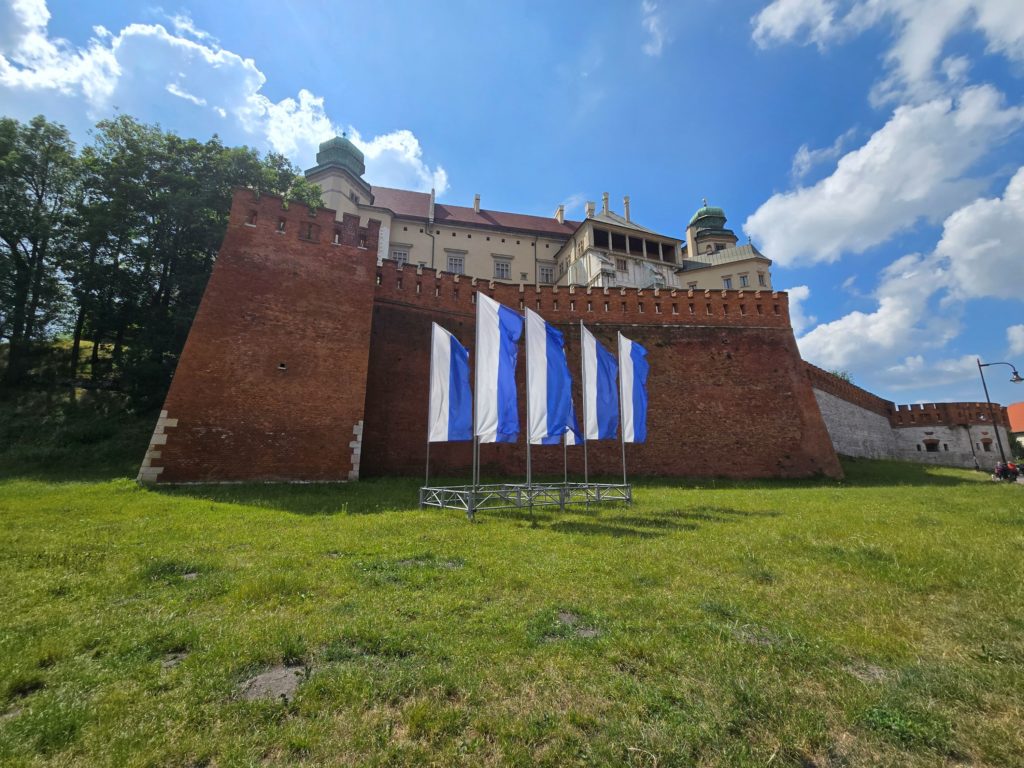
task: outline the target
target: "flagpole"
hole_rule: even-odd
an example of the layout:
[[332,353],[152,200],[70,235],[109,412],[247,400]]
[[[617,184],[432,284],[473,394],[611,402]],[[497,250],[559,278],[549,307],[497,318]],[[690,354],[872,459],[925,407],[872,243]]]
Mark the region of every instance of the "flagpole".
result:
[[430,403],[430,387],[432,386],[434,378],[434,363],[433,344],[435,329],[433,322],[431,326],[430,349],[430,360],[428,386],[428,404],[427,431],[426,451],[425,486],[429,486],[429,470],[430,448],[431,414]]
[[587,398],[586,389],[587,385],[586,358],[584,338],[584,327],[582,319],[580,321],[580,342],[581,360],[582,380],[583,412],[584,416],[583,433],[584,473],[584,483],[589,484],[588,451],[588,437],[587,433],[588,423]]
[[[528,314],[524,312],[526,347],[526,363],[525,367],[526,385],[526,462],[527,489],[530,489],[532,485],[532,466],[531,449],[532,437],[531,430],[532,424],[531,420],[530,397],[531,384],[530,377],[530,372],[531,368],[530,361],[530,323]],[[530,506],[532,511],[532,495]]]
[[474,347],[474,388],[472,400],[473,422],[472,473],[472,495],[474,498],[479,481],[479,442],[477,418],[478,397],[480,389],[479,383],[480,369],[479,351],[480,347],[480,320],[479,301],[475,301],[476,315]]
[[617,348],[619,368],[619,401],[620,423],[620,434],[623,474],[623,485],[627,485],[626,457],[625,446],[624,419],[624,404],[623,385],[624,375],[621,353],[622,347],[622,335],[620,330],[617,334]]

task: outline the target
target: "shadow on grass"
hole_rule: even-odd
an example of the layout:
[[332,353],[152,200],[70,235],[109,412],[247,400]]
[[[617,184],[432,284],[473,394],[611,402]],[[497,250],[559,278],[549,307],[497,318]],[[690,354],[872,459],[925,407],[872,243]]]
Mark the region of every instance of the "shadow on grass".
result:
[[351,483],[327,483],[293,484],[282,483],[213,485],[157,486],[153,492],[169,496],[193,498],[219,503],[234,504],[280,510],[292,514],[307,515],[372,514],[390,511],[408,511],[418,508],[418,492],[420,480],[411,478],[380,478]]
[[628,537],[646,539],[661,537],[665,535],[665,531],[640,530],[635,528],[599,522],[583,521],[567,521],[554,522],[546,528],[552,532],[561,533],[608,536],[615,537]]

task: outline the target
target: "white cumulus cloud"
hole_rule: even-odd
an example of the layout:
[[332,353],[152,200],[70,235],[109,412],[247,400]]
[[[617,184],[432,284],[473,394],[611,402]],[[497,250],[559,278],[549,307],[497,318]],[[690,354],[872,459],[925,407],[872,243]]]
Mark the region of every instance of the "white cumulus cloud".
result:
[[959,313],[952,308],[942,313],[929,312],[929,302],[942,284],[943,277],[931,258],[912,253],[895,261],[884,270],[874,296],[878,307],[871,312],[854,311],[836,320],[818,325],[797,340],[804,357],[826,368],[877,369],[880,363],[901,359],[916,350],[941,347],[958,334],[960,329]]
[[835,34],[836,3],[829,0],[775,0],[758,13],[752,21],[754,26],[753,37],[756,43],[763,48],[776,44],[790,42],[800,37],[821,47],[834,38]]
[[[301,88],[296,96],[274,101],[262,92],[267,79],[253,59],[223,48],[209,33],[198,28],[187,13],[168,18],[173,31],[160,24],[129,24],[115,34],[99,26],[84,49],[48,36],[49,11],[44,0],[17,0],[0,6],[0,98],[31,102],[32,111],[55,112],[61,98],[71,103],[94,120],[111,115],[118,110],[149,121],[162,94],[189,111],[189,126],[223,133],[281,153],[303,166],[311,165],[319,143],[342,130],[327,114],[323,98]],[[399,185],[420,190],[436,188],[439,194],[448,189],[447,175],[443,167],[427,165],[418,138],[409,130],[402,129],[358,141],[367,157],[367,177],[370,183]]]
[[959,298],[993,297],[1007,299],[1021,299],[1024,282],[1024,256],[1021,252],[1021,242],[1024,237],[1024,166],[1010,180],[1002,197],[978,200],[957,210],[946,220],[942,237],[935,251],[948,265],[951,293]]
[[1018,324],[1007,328],[1007,339],[1009,347],[1008,352],[1011,355],[1024,355],[1024,324]]
[[[869,369],[893,388],[952,382],[964,374],[965,361],[974,357],[931,360],[919,350],[939,350],[959,335],[968,300],[990,297],[1019,300],[1024,277],[1024,261],[1016,250],[1024,225],[1024,166],[1010,180],[1002,197],[974,201],[951,214],[944,223],[942,237],[934,252],[923,256],[915,254],[901,257],[884,270],[872,298],[877,302],[873,311],[856,311],[813,328],[798,339],[804,357],[826,368]],[[1024,325],[1012,325],[1006,331],[1011,354],[1024,354]],[[930,369],[936,378],[929,381],[926,375]]]
[[1024,107],[1005,107],[1002,94],[988,84],[965,89],[956,99],[942,98],[914,106],[899,106],[885,125],[871,136],[866,144],[840,158],[834,173],[811,186],[772,196],[745,221],[744,230],[762,243],[764,252],[782,266],[836,261],[845,252],[859,253],[911,227],[921,219],[939,220],[980,192],[981,183],[965,177],[977,161],[1024,125]]
[[928,360],[921,354],[906,357],[902,362],[883,369],[881,378],[891,390],[905,390],[944,386],[974,380],[977,376],[976,355],[964,355],[959,357]]
[[792,326],[795,334],[799,335],[809,326],[814,324],[817,318],[812,315],[807,315],[804,308],[804,303],[810,296],[810,290],[808,286],[804,285],[790,287],[787,291],[789,299],[789,312]]
[[887,25],[892,28],[894,40],[885,57],[888,72],[872,91],[875,103],[910,100],[928,100],[940,94],[949,82],[963,75],[962,62],[949,62],[943,55],[946,45],[953,36],[969,31],[980,35],[985,40],[987,52],[1002,55],[1013,61],[1024,61],[1024,13],[1019,0],[861,0],[841,4],[832,0],[774,0],[753,18],[753,39],[762,48],[785,43],[814,44],[821,48],[854,36],[876,26]]
[[798,183],[816,166],[839,157],[844,147],[853,137],[856,129],[851,128],[836,138],[831,146],[815,149],[811,149],[808,144],[804,144],[799,147],[793,158],[791,170],[791,178]]

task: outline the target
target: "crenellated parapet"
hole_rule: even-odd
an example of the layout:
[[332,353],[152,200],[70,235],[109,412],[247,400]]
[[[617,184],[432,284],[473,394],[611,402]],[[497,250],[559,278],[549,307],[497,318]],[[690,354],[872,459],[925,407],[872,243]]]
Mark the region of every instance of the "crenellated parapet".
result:
[[[925,426],[931,425],[952,426],[987,425],[992,423],[988,404],[984,402],[963,402],[899,404],[886,400],[831,373],[805,361],[805,371],[814,388],[887,418],[893,428]],[[993,403],[992,410],[995,416],[995,425],[1004,427],[1009,423],[1006,408]]]
[[327,208],[310,208],[302,203],[288,202],[277,196],[259,193],[249,189],[237,189],[233,196],[228,228],[238,235],[247,235],[252,239],[284,243],[298,243],[307,247],[344,247],[376,255],[378,248],[380,220],[369,219],[366,226],[361,226],[359,216],[345,212],[340,221],[336,219],[336,212]]
[[884,399],[850,382],[812,364],[804,361],[804,368],[813,388],[820,390],[891,420],[896,407],[893,402]]
[[894,427],[900,427],[934,425],[955,426],[978,425],[989,425],[993,423],[993,414],[995,425],[1005,427],[1009,424],[1006,408],[993,403],[991,411],[987,402],[950,402],[946,403],[902,404],[897,406],[891,417],[891,422]]
[[788,295],[783,292],[739,290],[697,290],[645,288],[588,288],[576,286],[517,284],[482,279],[384,260],[377,270],[376,300],[422,307],[430,310],[469,315],[475,311],[475,293],[481,292],[512,308],[534,310],[552,322],[578,322],[683,325],[790,328]]

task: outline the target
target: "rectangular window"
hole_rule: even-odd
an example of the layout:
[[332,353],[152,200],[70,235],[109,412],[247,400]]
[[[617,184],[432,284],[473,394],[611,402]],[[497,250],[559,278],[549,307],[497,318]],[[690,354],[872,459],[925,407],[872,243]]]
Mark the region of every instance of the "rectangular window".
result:
[[391,251],[390,258],[395,261],[400,265],[408,264],[409,256],[409,250],[406,248],[393,248]]
[[758,273],[758,282],[760,286],[765,287],[766,285],[765,273]]
[[449,254],[447,257],[447,271],[451,273],[460,275],[464,274],[464,256]]
[[728,289],[732,289],[732,277],[724,277],[723,280],[724,288],[728,290]]
[[540,265],[539,269],[540,275],[540,283],[554,283],[554,269],[552,266]]
[[743,287],[747,287],[749,283],[747,275],[741,275],[739,276],[740,280],[740,286]]
[[503,279],[505,280],[510,279],[511,271],[511,262],[503,260],[495,260],[494,265],[494,279]]
[[616,258],[615,262],[617,271],[623,272],[627,272],[627,266],[626,259],[622,258]]

